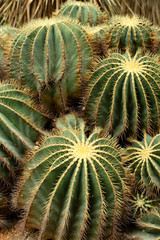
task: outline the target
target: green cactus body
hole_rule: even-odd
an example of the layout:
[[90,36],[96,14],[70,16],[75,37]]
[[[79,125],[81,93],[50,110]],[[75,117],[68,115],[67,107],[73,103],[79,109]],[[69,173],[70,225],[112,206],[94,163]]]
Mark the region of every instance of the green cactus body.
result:
[[68,115],[65,120],[59,119],[57,123],[60,133],[46,138],[32,156],[26,167],[23,183],[14,197],[18,199],[18,206],[25,209],[26,213],[25,217],[22,221],[22,227],[39,229],[39,235],[38,239],[72,239],[74,240],[87,238],[87,240],[100,239],[108,239],[109,235],[113,239],[117,239],[117,231],[122,216],[124,212],[124,201],[126,194],[126,187],[124,181],[125,175],[124,170],[120,162],[121,158],[115,144],[114,140],[107,138],[100,138],[98,129],[91,133],[88,139],[85,134],[85,125],[82,119],[77,119],[72,115]]
[[153,237],[158,240],[160,235],[160,209],[158,210],[152,211],[147,214],[143,215],[137,222],[139,226],[143,229],[144,232],[146,232],[154,234]]
[[9,177],[8,172],[9,171],[11,176],[19,161],[21,163],[23,162],[22,158],[24,153],[27,149],[33,149],[34,143],[39,135],[43,133],[42,129],[49,119],[42,114],[41,114],[37,108],[31,96],[22,90],[20,90],[12,84],[2,84],[1,82],[0,89],[0,164],[1,168],[0,172],[1,172],[0,178],[5,178]]
[[11,44],[11,41],[15,38],[17,33],[18,33],[18,29],[9,27],[0,27],[0,60],[2,57],[3,59],[5,55],[9,50],[9,48]]
[[17,37],[13,43],[11,48],[9,69],[12,77],[18,78],[21,74],[25,85],[29,86],[33,90],[39,93],[43,100],[48,102],[48,104],[57,103],[60,105],[65,105],[68,97],[73,98],[77,98],[81,96],[82,92],[81,90],[84,83],[85,77],[92,60],[92,52],[87,34],[82,27],[71,20],[64,18],[54,18],[47,20],[48,19],[34,21],[27,25],[21,33]]
[[77,20],[84,25],[89,24],[92,26],[94,26],[103,22],[103,14],[100,9],[99,6],[90,2],[85,2],[71,1],[67,1],[58,12],[57,15],[60,16],[67,16]]
[[137,52],[133,59],[127,51],[124,55],[117,53],[113,54],[108,58],[101,61],[97,66],[97,68],[91,76],[89,80],[89,84],[87,93],[86,114],[89,120],[106,129],[106,131],[110,131],[114,136],[125,136],[126,132],[129,135],[137,135],[138,130],[143,128],[147,129],[148,133],[152,133],[158,130],[159,124],[159,106],[160,88],[159,84],[160,70],[159,65],[155,59],[147,55],[143,57],[140,52]]
[[145,48],[146,47],[150,39],[152,33],[151,24],[147,19],[143,19],[135,15],[131,17],[129,16],[113,16],[108,22],[110,25],[111,45],[113,46],[117,46],[123,49],[125,49],[129,47],[134,51],[139,47],[143,46],[141,47]]
[[160,155],[159,157],[160,149],[160,134],[156,135],[155,137],[151,137],[147,134],[145,134],[144,137],[143,141],[140,142],[136,140],[131,140],[132,146],[134,147],[128,147],[126,151],[127,157],[126,162],[128,165],[131,172],[133,172],[135,179],[136,183],[142,188],[148,189],[149,190],[155,193],[160,189]]
[[152,196],[153,195],[146,195],[148,194],[144,191],[142,192],[138,192],[134,195],[131,204],[132,202],[133,216],[136,218],[142,217],[143,215],[148,213],[154,209],[158,209],[156,208],[160,207],[160,199]]
[[11,158],[10,155],[6,153],[6,152],[2,147],[1,145],[0,147],[0,185],[2,182],[2,186],[5,182],[7,185],[8,179],[9,181],[13,178],[12,177],[14,178],[16,170],[16,169],[18,165],[12,156]]

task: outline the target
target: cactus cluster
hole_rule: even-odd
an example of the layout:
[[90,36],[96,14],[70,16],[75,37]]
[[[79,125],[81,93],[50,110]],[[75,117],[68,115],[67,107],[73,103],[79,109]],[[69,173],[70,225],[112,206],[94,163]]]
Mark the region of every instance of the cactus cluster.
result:
[[[51,18],[38,19],[27,23],[17,29],[7,26],[0,27],[0,176],[0,229],[12,228],[15,221],[18,226],[18,230],[13,238],[26,238],[25,230],[31,233],[30,239],[39,240],[47,240],[51,239],[62,240],[111,240],[144,239],[149,235],[155,237],[160,236],[159,228],[160,190],[160,81],[159,28],[143,18],[134,14],[125,16],[119,15],[118,8],[119,4],[118,0],[90,1],[85,2],[75,1],[67,1],[60,9],[50,14]],[[23,14],[13,19],[14,24],[39,15],[38,9],[43,8],[40,0],[31,17],[30,7],[39,1],[35,0],[27,3],[27,19]],[[7,19],[5,15],[12,5],[12,1],[4,10],[1,20]],[[53,5],[53,1],[46,1],[45,9]],[[14,8],[19,3],[23,6],[27,1],[16,1]],[[0,4],[0,14],[5,4]],[[54,5],[58,4],[58,9],[60,2],[56,1]],[[128,229],[133,229],[128,235]]]

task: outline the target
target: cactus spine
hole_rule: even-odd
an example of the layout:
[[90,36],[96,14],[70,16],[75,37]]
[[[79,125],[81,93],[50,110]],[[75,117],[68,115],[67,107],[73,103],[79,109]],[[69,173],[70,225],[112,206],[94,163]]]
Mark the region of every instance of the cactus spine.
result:
[[39,229],[39,235],[38,239],[46,239],[50,238],[59,239],[82,239],[85,237],[88,239],[100,239],[102,236],[108,238],[117,239],[117,232],[120,220],[124,212],[124,201],[126,194],[126,187],[124,182],[125,176],[124,170],[121,164],[121,158],[118,150],[113,140],[109,138],[103,138],[99,137],[99,130],[93,131],[87,139],[85,133],[85,125],[83,119],[76,119],[73,115],[69,115],[64,119],[59,119],[56,124],[60,131],[58,135],[48,136],[34,153],[27,165],[22,185],[17,193],[18,205],[21,208],[25,208],[26,214],[22,224],[23,227]]
[[106,129],[116,136],[121,136],[126,134],[131,135],[138,135],[138,130],[144,128],[150,133],[158,131],[159,125],[159,103],[160,89],[159,80],[160,72],[159,65],[155,59],[147,55],[143,57],[139,51],[133,58],[127,51],[124,55],[117,53],[113,54],[108,58],[101,61],[89,79],[89,83],[87,95],[86,114],[89,120]]

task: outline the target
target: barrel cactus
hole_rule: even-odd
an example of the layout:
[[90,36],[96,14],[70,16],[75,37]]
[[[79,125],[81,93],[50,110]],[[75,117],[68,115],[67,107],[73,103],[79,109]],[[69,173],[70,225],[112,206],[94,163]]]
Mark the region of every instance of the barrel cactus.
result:
[[106,24],[104,23],[94,27],[85,27],[85,31],[86,30],[88,34],[90,39],[91,39],[91,45],[93,49],[93,50],[96,54],[97,55],[101,57],[107,55],[109,51],[110,43],[109,26]]
[[134,15],[130,17],[130,16],[120,16],[116,15],[118,16],[114,16],[107,22],[111,25],[110,26],[111,46],[117,46],[125,50],[129,46],[134,52],[138,47],[142,46],[140,47],[146,48],[146,47],[150,40],[152,33],[151,24],[148,20],[138,16]]
[[160,150],[160,134],[155,135],[157,136],[152,137],[145,133],[144,135],[144,139],[142,141],[132,140],[131,139],[132,146],[127,148],[126,153],[126,162],[128,166],[130,171],[133,173],[135,180],[139,187],[146,189],[153,192],[153,193],[157,194],[160,189],[160,158],[159,154]]
[[146,191],[140,192],[139,190],[133,197],[132,202],[131,200],[133,211],[133,216],[136,218],[142,217],[145,214],[147,214],[154,209],[157,210],[159,206],[160,208],[160,199],[146,193]]
[[133,58],[128,51],[123,55],[116,53],[103,60],[98,64],[96,69],[90,77],[87,93],[86,92],[87,97],[85,113],[89,120],[98,125],[105,128],[105,131],[110,131],[113,135],[126,137],[126,134],[135,136],[139,134],[139,129],[146,129],[149,134],[158,131],[159,125],[159,113],[160,87],[159,83],[160,71],[159,65],[156,60],[148,55],[143,56],[139,50]]
[[2,26],[0,28],[0,59],[8,50],[9,52],[9,48],[11,44],[11,41],[15,38],[17,33],[18,33],[18,30],[19,29],[10,27]]
[[7,58],[10,48],[11,43],[14,38],[15,38],[17,33],[18,33],[18,29],[9,27],[2,27],[1,25],[0,30],[0,80],[7,79]]
[[92,26],[99,24],[103,22],[103,18],[104,16],[99,7],[99,6],[90,2],[71,1],[67,1],[58,12],[57,15],[60,16],[68,16],[79,21],[80,23],[85,24],[83,25],[89,24]]
[[0,85],[0,180],[5,182],[14,176],[18,169],[19,172],[20,168],[18,168],[19,164],[22,166],[24,164],[23,155],[27,149],[33,149],[36,141],[39,135],[43,133],[43,129],[47,122],[48,122],[48,118],[38,110],[38,108],[34,102],[32,97],[25,91],[16,87],[10,83],[6,84],[2,83]]
[[53,109],[53,104],[58,105],[58,110],[62,110],[66,108],[68,98],[71,99],[76,99],[82,95],[82,90],[89,67],[92,61],[92,52],[86,31],[79,25],[73,21],[66,18],[50,18],[52,19],[36,20],[28,24],[24,28],[14,41],[11,47],[9,69],[11,76],[18,79],[21,76],[25,85],[29,86],[32,90],[38,93],[42,102]]
[[97,129],[91,133],[87,139],[85,132],[85,122],[81,119],[76,119],[73,115],[69,115],[65,118],[59,119],[56,124],[60,134],[47,136],[33,153],[26,167],[22,182],[18,188],[14,195],[14,201],[18,200],[18,207],[25,210],[25,216],[21,224],[22,229],[25,227],[30,229],[32,228],[40,230],[38,239],[85,239],[117,239],[117,232],[124,212],[125,206],[124,202],[127,194],[125,182],[125,173],[121,163],[121,158],[118,150],[115,144],[115,140],[108,137],[105,138],[99,137],[100,131]]

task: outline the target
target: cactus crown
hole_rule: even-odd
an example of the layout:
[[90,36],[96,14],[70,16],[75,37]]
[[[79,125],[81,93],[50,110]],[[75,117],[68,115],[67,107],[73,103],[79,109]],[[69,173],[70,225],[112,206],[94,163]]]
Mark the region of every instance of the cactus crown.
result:
[[88,2],[69,1],[67,2],[66,2],[58,12],[57,15],[60,16],[68,16],[74,19],[76,19],[84,25],[89,24],[92,26],[96,25],[103,22],[103,14],[100,10],[99,6],[95,4]]
[[141,18],[135,15],[131,17],[127,15],[128,16],[114,16],[108,21],[110,25],[111,44],[114,46],[118,46],[121,48],[125,49],[129,46],[132,50],[136,51],[138,47],[143,46],[143,48],[145,48],[150,39],[152,31],[151,27],[151,23],[146,19]]
[[99,138],[99,130],[94,130],[87,139],[85,132],[85,122],[81,119],[76,119],[73,115],[69,115],[65,118],[62,118],[57,121],[57,126],[59,130],[59,135],[54,135],[45,139],[31,158],[27,166],[27,170],[24,177],[23,183],[18,194],[18,203],[20,208],[25,207],[26,214],[21,226],[40,229],[39,234],[39,239],[43,238],[46,239],[50,238],[61,239],[65,236],[66,239],[80,239],[85,237],[88,239],[96,239],[102,236],[112,236],[112,239],[116,239],[116,234],[120,219],[123,213],[124,209],[125,186],[124,181],[125,175],[124,170],[120,162],[121,160],[119,152],[114,143],[110,138]]
[[94,120],[97,125],[104,127],[118,137],[125,133],[137,135],[139,129],[145,128],[149,132],[157,131],[159,124],[159,105],[160,87],[158,81],[159,81],[160,71],[158,63],[154,59],[147,55],[143,57],[139,51],[133,58],[127,51],[124,55],[117,53],[113,54],[108,58],[101,61],[98,65],[96,70],[94,71],[89,80],[88,95],[86,106],[86,113],[89,119],[92,121]]
[[151,191],[155,193],[160,190],[160,159],[159,155],[160,147],[160,134],[159,134],[154,137],[152,137],[145,133],[144,135],[144,139],[140,142],[136,140],[131,140],[133,147],[128,147],[127,150],[127,157],[126,161],[129,165],[129,167],[130,171],[134,173],[135,180],[138,185],[141,184],[141,188],[142,187]]

